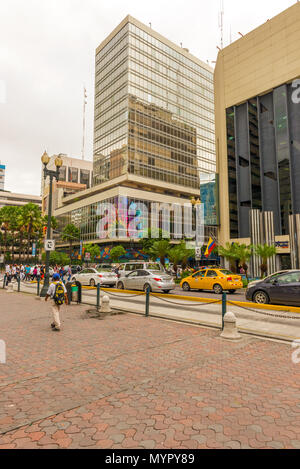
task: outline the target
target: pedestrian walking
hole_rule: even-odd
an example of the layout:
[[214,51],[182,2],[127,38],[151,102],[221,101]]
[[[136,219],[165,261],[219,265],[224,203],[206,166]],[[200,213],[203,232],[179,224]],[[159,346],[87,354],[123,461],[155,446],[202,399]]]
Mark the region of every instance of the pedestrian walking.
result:
[[68,304],[67,290],[63,282],[62,282],[58,273],[53,274],[53,281],[50,285],[48,291],[46,295],[45,300],[47,302],[49,297],[53,301],[52,308],[53,319],[53,323],[51,324],[51,328],[55,331],[60,331],[61,327],[60,316],[60,311],[61,307],[64,303]]

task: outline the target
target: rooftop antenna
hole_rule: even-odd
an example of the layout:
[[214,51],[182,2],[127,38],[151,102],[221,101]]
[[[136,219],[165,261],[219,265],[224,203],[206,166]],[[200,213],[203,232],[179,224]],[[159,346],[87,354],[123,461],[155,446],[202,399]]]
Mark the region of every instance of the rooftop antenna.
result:
[[220,48],[223,49],[224,39],[224,0],[220,0],[220,6],[219,21],[220,35],[221,39],[221,43]]
[[85,86],[84,87],[84,95],[83,112],[83,132],[82,149],[82,160],[86,159],[85,158],[85,139],[86,121],[86,114],[87,96],[87,92]]

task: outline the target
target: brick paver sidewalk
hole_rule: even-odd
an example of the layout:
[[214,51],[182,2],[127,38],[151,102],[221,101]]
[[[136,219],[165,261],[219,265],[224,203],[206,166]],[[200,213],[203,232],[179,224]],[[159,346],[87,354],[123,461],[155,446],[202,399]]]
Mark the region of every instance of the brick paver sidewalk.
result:
[[50,330],[50,306],[27,295],[0,291],[0,338],[7,342],[7,365],[0,365],[0,448],[200,448],[300,448],[300,366],[291,362],[292,349],[290,345],[248,338],[239,343],[228,343],[221,340],[217,331],[132,315],[113,316],[101,321],[83,318],[84,306],[72,306],[67,308],[63,317],[63,329],[59,334]]

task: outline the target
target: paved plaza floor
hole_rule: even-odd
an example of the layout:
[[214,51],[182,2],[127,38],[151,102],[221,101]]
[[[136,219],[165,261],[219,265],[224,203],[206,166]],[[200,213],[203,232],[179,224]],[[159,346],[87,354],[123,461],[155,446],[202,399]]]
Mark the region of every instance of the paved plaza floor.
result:
[[6,364],[0,364],[0,448],[49,448],[180,449],[215,448],[300,448],[300,365],[292,362],[293,349],[290,344],[262,340],[247,336],[241,342],[233,343],[224,341],[219,337],[220,332],[199,327],[129,314],[108,317],[103,321],[87,318],[84,306],[64,307],[62,331],[57,333],[51,330],[50,304],[36,300],[30,295],[0,291],[0,340],[6,341]]

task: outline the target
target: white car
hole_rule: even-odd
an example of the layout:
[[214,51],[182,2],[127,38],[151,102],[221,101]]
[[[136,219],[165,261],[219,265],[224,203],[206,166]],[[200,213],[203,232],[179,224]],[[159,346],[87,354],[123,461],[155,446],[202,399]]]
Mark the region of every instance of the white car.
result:
[[108,270],[92,268],[87,268],[78,273],[73,275],[71,279],[73,281],[78,281],[83,285],[87,285],[93,287],[99,284],[102,286],[115,286],[118,279],[117,275]]

